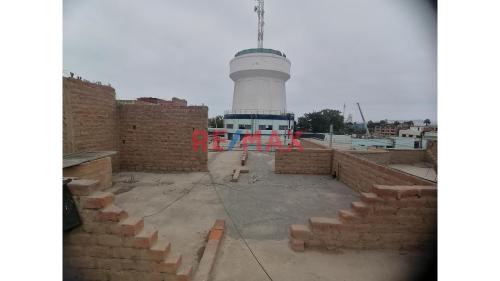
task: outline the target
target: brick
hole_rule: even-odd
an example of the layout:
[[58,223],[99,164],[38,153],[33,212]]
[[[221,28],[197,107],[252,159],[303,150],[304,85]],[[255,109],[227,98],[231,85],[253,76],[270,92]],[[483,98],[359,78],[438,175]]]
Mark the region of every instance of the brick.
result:
[[141,232],[134,237],[133,238],[134,242],[133,243],[133,247],[137,248],[148,249],[154,245],[158,239],[158,230],[152,229],[144,228]]
[[361,195],[361,200],[366,203],[380,203],[384,202],[384,199],[380,197],[379,197],[374,193],[362,192]]
[[165,258],[169,253],[171,248],[171,244],[169,241],[165,240],[158,240],[149,250],[145,250],[146,255],[142,257],[144,258],[142,259],[149,259],[153,260],[160,261],[164,260]]
[[308,226],[304,225],[303,225],[294,224],[290,226],[290,234],[292,238],[300,239],[301,240],[306,241],[310,240],[313,236],[313,235],[311,231]]
[[370,207],[366,204],[362,202],[352,202],[351,205],[352,209],[358,214],[362,216],[366,216],[370,214],[372,212],[372,208]]
[[311,217],[309,220],[310,225],[313,232],[320,231],[318,232],[322,232],[331,231],[337,229],[342,224],[339,220],[335,218],[317,217]]
[[348,223],[352,223],[360,220],[361,219],[360,216],[353,212],[349,210],[340,210],[339,213],[339,217],[342,222]]
[[435,197],[437,197],[437,187],[435,186],[420,186],[420,191],[422,196]]
[[80,245],[92,245],[96,243],[96,237],[93,235],[86,233],[70,233],[64,237],[64,242],[69,244]]
[[134,236],[140,232],[143,228],[144,226],[144,222],[143,218],[135,217],[128,217],[120,223],[120,233],[124,236]]
[[159,272],[174,273],[175,273],[181,264],[182,260],[182,256],[180,255],[169,255],[169,256],[166,260],[161,263],[160,262]]
[[222,229],[212,229],[210,232],[209,236],[209,240],[213,240],[220,241],[222,239],[224,232],[224,230]]
[[111,204],[114,200],[114,196],[112,193],[106,192],[96,192],[84,199],[83,204],[83,208],[90,209],[100,209],[105,207]]
[[214,224],[212,228],[213,229],[220,229],[224,230],[225,228],[225,220],[223,219],[217,219]]
[[114,247],[111,252],[112,256],[116,258],[125,259],[134,259],[139,256],[139,251],[138,253],[137,249],[132,248],[120,247]]
[[94,257],[112,257],[111,248],[106,246],[90,246],[92,247],[88,247],[87,251],[89,256]]
[[290,243],[292,250],[300,252],[302,252],[304,251],[304,247],[305,245],[303,240],[295,239],[296,238],[291,238],[290,241]]
[[97,238],[97,242],[99,245],[106,246],[111,246],[115,247],[117,246],[121,246],[123,242],[121,237],[119,236],[108,234],[104,234],[102,235],[98,235]]
[[231,181],[232,182],[237,182],[239,178],[240,172],[239,168],[238,170],[237,168],[233,174]]
[[69,183],[68,182],[68,187],[71,193],[75,196],[86,196],[98,190],[98,184],[99,182],[95,180],[84,179],[80,179],[78,180],[74,180]]
[[100,211],[98,217],[99,220],[102,221],[118,222],[127,218],[129,214],[119,207],[113,204],[112,204],[101,210]]
[[177,281],[190,281],[193,274],[193,267],[190,265],[184,265],[183,263],[177,272]]
[[102,269],[116,271],[120,271],[121,269],[121,262],[119,259],[105,258],[97,258],[97,265],[99,269]]

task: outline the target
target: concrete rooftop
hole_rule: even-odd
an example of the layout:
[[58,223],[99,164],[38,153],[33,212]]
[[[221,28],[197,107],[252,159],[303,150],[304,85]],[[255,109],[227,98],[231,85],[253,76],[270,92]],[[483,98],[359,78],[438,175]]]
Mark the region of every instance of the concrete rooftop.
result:
[[247,164],[250,174],[241,174],[238,182],[230,182],[232,170],[239,165],[240,151],[209,152],[209,172],[168,174],[129,172],[116,173],[113,177],[114,185],[111,190],[116,194],[116,204],[135,216],[144,216],[146,223],[159,228],[159,235],[172,241],[172,252],[181,253],[185,262],[196,264],[198,250],[203,247],[206,234],[217,218],[226,218],[227,234],[223,241],[213,273],[213,281],[237,280],[258,281],[270,280],[264,271],[274,280],[402,280],[425,258],[422,253],[401,253],[397,251],[362,251],[346,250],[334,253],[314,250],[298,253],[292,251],[288,245],[288,226],[295,223],[305,224],[310,216],[336,216],[338,210],[349,208],[350,203],[358,199],[358,194],[345,185],[327,176],[273,174],[274,155],[269,153],[249,152]]

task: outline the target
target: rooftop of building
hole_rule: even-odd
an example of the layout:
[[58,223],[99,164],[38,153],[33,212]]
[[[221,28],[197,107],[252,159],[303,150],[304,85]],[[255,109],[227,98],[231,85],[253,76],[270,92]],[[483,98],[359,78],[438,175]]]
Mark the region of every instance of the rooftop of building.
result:
[[247,54],[256,53],[265,53],[272,54],[284,57],[286,58],[286,55],[280,51],[272,49],[266,48],[252,48],[248,49],[242,50],[236,53],[235,56],[236,57]]

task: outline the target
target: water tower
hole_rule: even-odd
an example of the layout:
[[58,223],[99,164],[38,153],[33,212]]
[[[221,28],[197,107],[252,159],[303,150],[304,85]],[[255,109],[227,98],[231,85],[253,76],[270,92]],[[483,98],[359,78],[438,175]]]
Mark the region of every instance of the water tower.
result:
[[291,64],[286,55],[278,50],[263,48],[264,4],[264,0],[257,0],[257,4],[254,9],[258,16],[258,47],[239,51],[230,62],[230,77],[234,82],[234,87],[232,109],[224,114],[224,123],[230,140],[237,131],[242,135],[255,134],[258,130],[265,137],[275,131],[285,139],[288,132],[293,129],[294,118],[293,114],[287,112],[286,105],[286,82],[290,77],[290,70]]

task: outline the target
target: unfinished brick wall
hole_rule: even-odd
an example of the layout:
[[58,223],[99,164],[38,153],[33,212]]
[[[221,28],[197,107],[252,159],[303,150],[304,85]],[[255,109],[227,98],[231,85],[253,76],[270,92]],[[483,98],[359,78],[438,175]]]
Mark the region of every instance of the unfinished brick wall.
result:
[[302,147],[305,148],[321,149],[325,149],[329,148],[322,145],[316,143],[310,140],[302,138],[302,139],[299,140],[301,144]]
[[371,193],[361,193],[361,202],[353,202],[350,210],[340,210],[338,218],[318,217],[309,218],[309,225],[291,225],[290,230],[290,241],[292,249],[300,252],[309,247],[322,247],[330,249],[341,248],[366,249],[398,249],[405,250],[422,249],[435,246],[437,239],[437,186],[390,186],[374,185]]
[[[106,150],[118,151],[118,125],[115,95],[115,89],[109,86],[95,84],[90,82],[72,78],[64,77],[63,80],[63,154],[68,154],[78,152]],[[112,156],[113,168],[118,169],[119,155]]]
[[302,150],[296,149],[289,150],[287,149],[277,149],[275,153],[275,173],[304,174],[331,174],[332,149],[309,149],[307,148]]
[[391,149],[390,151],[389,149],[390,157],[390,164],[411,164],[421,162],[425,162],[425,150],[415,149]]
[[437,142],[436,140],[432,140],[427,142],[427,148],[425,152],[425,161],[432,163],[433,163],[434,167],[434,170],[438,171],[437,170],[438,161],[437,146]]
[[391,154],[389,151],[385,150],[376,150],[370,151],[366,150],[368,151],[350,151],[350,153],[363,158],[382,165],[386,165],[390,164],[391,160]]
[[112,186],[112,161],[110,156],[103,158],[87,162],[74,166],[63,169],[63,177],[72,177],[89,179],[98,181],[99,188],[102,189],[108,188]]
[[141,103],[143,104],[119,104],[120,132],[120,166],[121,170],[138,171],[207,171],[207,152],[193,151],[192,146],[192,136],[193,130],[207,130],[208,108],[204,106],[185,106]]
[[114,204],[114,194],[106,192],[102,192],[97,181],[83,179],[75,180],[68,184],[83,222],[82,225],[64,234],[63,239],[63,266],[64,280],[93,280],[112,281],[116,280],[185,281],[190,279],[192,271],[192,266],[182,264],[182,256],[170,252],[171,246],[169,241],[158,239],[158,231],[146,225],[143,218],[129,216],[127,212]]
[[334,150],[333,157],[333,163],[332,172],[336,177],[338,179],[356,191],[369,192],[374,184],[391,185],[434,185],[435,183],[409,174],[403,173],[388,167],[363,158],[351,153],[337,150]]
[[198,151],[192,152],[191,142],[193,129],[206,130],[208,125],[208,108],[203,106],[187,106],[187,101],[182,99],[174,98],[170,101],[156,98],[140,98],[135,102],[128,104],[117,104],[115,97],[115,90],[111,87],[97,84],[77,79],[64,77],[63,82],[63,154],[90,151],[110,150],[119,152],[112,157],[112,171],[118,171],[121,167],[126,170],[137,171],[207,171],[207,152]]

